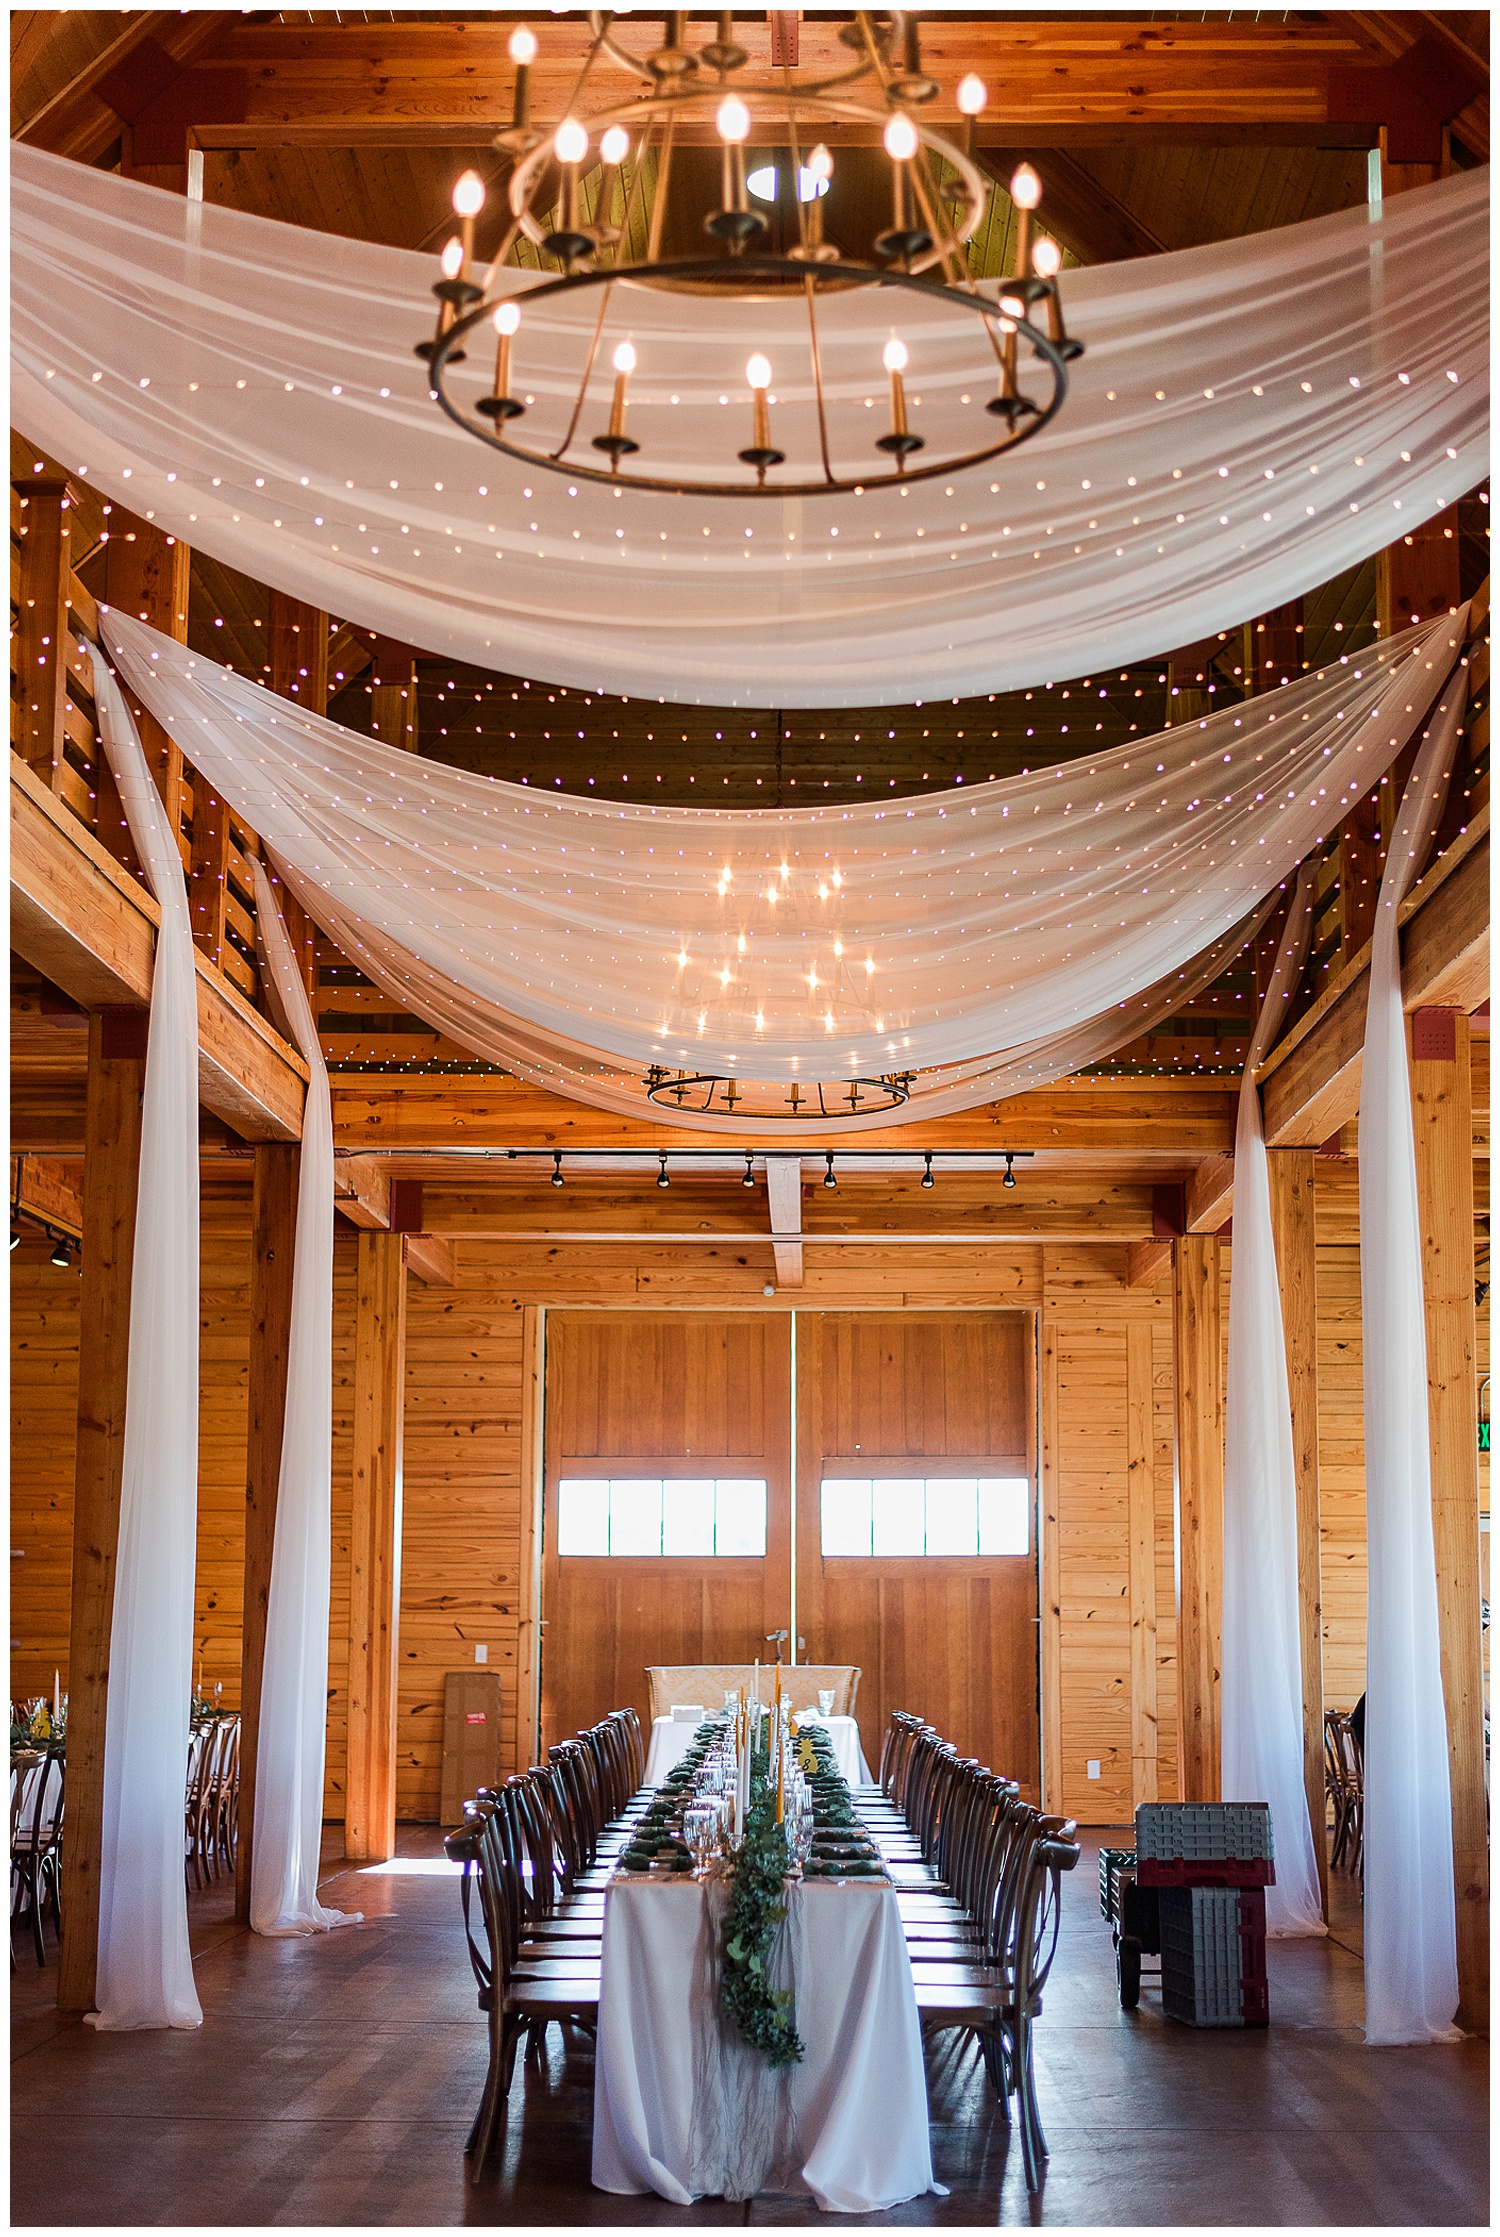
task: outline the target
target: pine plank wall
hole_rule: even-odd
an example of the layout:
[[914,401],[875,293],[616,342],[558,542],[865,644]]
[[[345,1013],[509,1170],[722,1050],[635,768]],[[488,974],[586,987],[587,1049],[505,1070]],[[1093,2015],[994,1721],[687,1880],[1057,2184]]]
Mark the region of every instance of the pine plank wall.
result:
[[[898,1278],[871,1268],[875,1253],[808,1248],[807,1308],[964,1309],[1039,1307],[1041,1359],[1056,1358],[1056,1497],[1063,1807],[1084,1822],[1123,1823],[1137,1800],[1176,1792],[1172,1372],[1169,1289],[1127,1289],[1123,1247],[1013,1247],[902,1253]],[[478,1640],[504,1677],[503,1760],[514,1761],[521,1454],[522,1305],[761,1308],[765,1270],[727,1254],[620,1249],[604,1255],[459,1239],[456,1288],[429,1288],[409,1279],[401,1600],[398,1814],[437,1817],[444,1671],[471,1667]],[[66,1682],[79,1273],[53,1268],[41,1238],[31,1233],[12,1254],[12,1693],[50,1692],[55,1667]],[[216,1167],[205,1175],[202,1228],[202,1390],[196,1652],[205,1683],[237,1702],[249,1293],[248,1175]],[[1349,1707],[1363,1686],[1364,1570],[1357,1203],[1353,1165],[1333,1161],[1319,1173],[1318,1296],[1325,1698]],[[343,1816],[354,1243],[346,1234],[337,1248],[332,1590],[327,1814]],[[1149,1471],[1149,1496],[1132,1486],[1132,1449]],[[1488,1368],[1486,1315],[1480,1314],[1481,1374]]]

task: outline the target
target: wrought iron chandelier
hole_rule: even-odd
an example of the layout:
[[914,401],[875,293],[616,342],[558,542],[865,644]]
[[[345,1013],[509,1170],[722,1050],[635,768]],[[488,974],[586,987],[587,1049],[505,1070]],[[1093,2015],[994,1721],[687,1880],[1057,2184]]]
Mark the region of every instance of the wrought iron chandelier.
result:
[[643,1079],[649,1100],[659,1105],[698,1112],[721,1111],[746,1122],[842,1117],[893,1112],[908,1101],[916,1074],[909,1072],[846,1079],[835,1082],[794,1082],[785,1087],[705,1073],[695,1073],[652,1065]]
[[[849,68],[815,83],[735,88],[749,55],[735,40],[733,11],[720,12],[714,38],[695,50],[686,45],[687,12],[667,13],[663,45],[639,55],[622,44],[609,12],[592,12],[593,41],[565,117],[537,125],[530,116],[530,71],[539,51],[536,34],[520,25],[509,40],[516,73],[512,124],[493,143],[509,163],[507,229],[488,271],[474,262],[474,229],[487,195],[478,173],[465,172],[452,192],[460,229],[441,251],[436,334],[418,344],[437,404],[462,429],[523,465],[617,488],[692,495],[793,497],[855,492],[977,468],[1022,443],[1053,419],[1067,395],[1067,364],[1083,348],[1066,331],[1059,290],[1060,247],[1034,227],[1041,181],[1024,163],[1010,182],[1018,219],[1012,270],[995,292],[982,292],[969,272],[966,245],[985,213],[989,189],[972,155],[973,129],[987,90],[972,73],[955,88],[969,143],[963,146],[922,122],[921,111],[942,89],[923,69],[916,16],[861,12],[838,35],[852,51]],[[975,435],[930,442],[912,426],[906,384],[911,351],[893,321],[879,354],[889,401],[883,425],[825,373],[846,304],[870,289],[886,290],[893,315],[915,298],[974,316],[994,357],[994,384]],[[710,385],[745,415],[721,450],[686,460],[660,412],[684,387],[680,366],[644,363],[631,326],[646,310],[645,290],[667,290],[696,308],[705,349],[719,352]],[[822,126],[837,139],[870,138],[883,150],[889,218],[866,257],[851,257],[825,236],[821,203],[836,169]],[[565,297],[596,297],[596,317],[576,323],[579,367],[567,390],[536,399],[525,388],[527,326]],[[715,325],[721,306],[796,303],[807,309],[795,364],[782,328],[779,371],[760,347],[739,368],[737,343]],[[784,159],[795,187],[796,237],[780,254],[767,245],[764,179]],[[607,59],[647,88],[586,117],[574,112],[597,64]],[[523,237],[558,273],[519,290],[510,254]],[[710,131],[719,155],[707,204],[686,160]],[[1041,368],[1040,397],[1021,386],[1021,349]],[[663,255],[663,239],[704,243],[700,253]],[[474,371],[486,372],[494,349],[489,393],[476,393]]]

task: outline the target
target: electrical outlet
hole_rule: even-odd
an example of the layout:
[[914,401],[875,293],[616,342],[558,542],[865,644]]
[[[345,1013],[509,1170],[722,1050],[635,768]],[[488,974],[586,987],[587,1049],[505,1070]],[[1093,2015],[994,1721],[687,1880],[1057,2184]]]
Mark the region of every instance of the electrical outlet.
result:
[[1099,1780],[1101,1776],[1101,1762],[1097,1759],[1089,1759],[1086,1764],[1087,1777],[1091,1780]]
[[[474,1649],[474,1659],[476,1664],[485,1664],[488,1660],[488,1643],[476,1643]],[[1097,1775],[1097,1768],[1092,1775]]]

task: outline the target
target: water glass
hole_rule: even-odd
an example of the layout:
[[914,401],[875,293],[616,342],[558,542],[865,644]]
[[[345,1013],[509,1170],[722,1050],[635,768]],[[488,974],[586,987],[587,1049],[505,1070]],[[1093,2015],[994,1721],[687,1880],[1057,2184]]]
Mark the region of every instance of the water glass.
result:
[[683,1836],[694,1859],[694,1878],[706,1878],[709,1864],[717,1849],[719,1814],[717,1807],[708,1801],[693,1801],[683,1813]]
[[820,1711],[824,1719],[829,1718],[832,1714],[835,1697],[835,1689],[825,1688],[818,1691],[818,1702]]

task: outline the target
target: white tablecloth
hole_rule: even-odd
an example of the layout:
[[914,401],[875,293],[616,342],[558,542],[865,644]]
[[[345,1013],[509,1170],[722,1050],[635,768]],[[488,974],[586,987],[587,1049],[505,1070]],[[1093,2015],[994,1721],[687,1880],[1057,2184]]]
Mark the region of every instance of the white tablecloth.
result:
[[[697,1733],[697,1725],[663,1716],[653,1720],[645,1776],[646,1785],[657,1785],[680,1760]],[[871,1784],[871,1775],[862,1752],[857,1722],[853,1717],[835,1716],[824,1720],[831,1740],[837,1768],[849,1785]]]
[[770,1960],[773,1985],[791,1988],[804,2059],[775,2069],[719,2014],[717,1956],[727,1891],[721,1880],[698,1883],[685,1876],[671,1880],[614,1879],[607,1892],[596,2066],[592,2176],[596,2187],[618,2194],[654,2193],[682,2206],[705,2194],[740,2199],[763,2192],[809,2194],[823,2210],[869,2214],[934,2191],[921,2037],[908,1956],[894,1889],[883,1884],[801,1882],[789,1888],[788,1919]]

